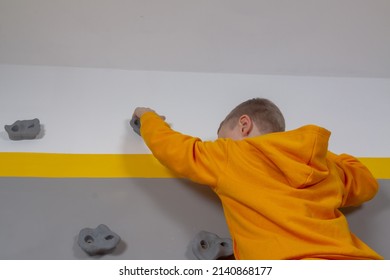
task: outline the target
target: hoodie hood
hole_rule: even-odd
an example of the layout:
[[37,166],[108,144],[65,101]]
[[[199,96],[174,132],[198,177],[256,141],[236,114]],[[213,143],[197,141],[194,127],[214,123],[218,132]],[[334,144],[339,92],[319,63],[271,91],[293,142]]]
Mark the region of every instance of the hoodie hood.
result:
[[305,188],[315,184],[325,179],[329,173],[327,162],[328,142],[331,132],[325,129],[314,125],[308,125],[297,129],[285,132],[267,134],[259,137],[249,138],[246,140],[257,149],[282,172],[292,187],[297,188]]

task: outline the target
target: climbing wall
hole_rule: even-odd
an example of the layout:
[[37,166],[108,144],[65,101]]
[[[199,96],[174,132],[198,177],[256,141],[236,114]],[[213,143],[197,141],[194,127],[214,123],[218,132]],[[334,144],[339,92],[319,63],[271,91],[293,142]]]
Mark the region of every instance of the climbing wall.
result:
[[[213,233],[228,239],[229,235],[219,200],[209,188],[177,178],[156,161],[139,136],[130,127],[129,123],[134,107],[148,105],[164,116],[174,129],[207,140],[215,139],[219,123],[236,104],[253,97],[264,97],[272,100],[281,108],[286,118],[288,130],[310,123],[321,125],[332,131],[330,149],[337,153],[350,153],[360,158],[380,181],[381,189],[376,199],[359,208],[346,210],[351,227],[355,233],[385,257],[390,259],[390,249],[384,239],[390,232],[390,209],[389,204],[390,190],[389,155],[390,131],[383,123],[389,119],[390,83],[389,79],[333,78],[161,72],[151,72],[55,67],[21,66],[0,65],[0,237],[0,259],[195,259],[191,246],[192,241],[201,230]],[[77,241],[79,232],[85,228],[94,228],[103,223],[122,238],[113,253],[101,256],[90,256],[79,247]],[[3,127],[19,120],[29,120],[39,118],[42,130],[35,140],[11,141]]]

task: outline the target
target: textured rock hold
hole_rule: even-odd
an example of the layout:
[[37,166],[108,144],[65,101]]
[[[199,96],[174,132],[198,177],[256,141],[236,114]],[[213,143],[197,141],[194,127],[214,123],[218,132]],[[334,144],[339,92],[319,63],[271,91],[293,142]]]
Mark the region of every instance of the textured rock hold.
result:
[[5,129],[8,134],[10,140],[20,140],[35,139],[40,132],[41,131],[41,127],[39,119],[35,118],[36,119],[28,120],[19,120],[15,122],[11,125],[5,125]]
[[215,260],[220,258],[232,256],[233,254],[233,249],[232,240],[229,238],[221,238],[216,234],[204,231],[200,231],[195,237],[192,242],[192,250],[194,254],[198,259],[203,260]]
[[80,231],[78,238],[78,243],[81,248],[87,253],[91,255],[105,254],[110,252],[117,246],[121,239],[117,234],[113,232],[105,225],[101,223],[97,228],[93,229],[89,228],[85,228]]
[[140,119],[136,117],[133,117],[130,121],[130,125],[133,129],[136,134],[140,135],[140,125],[141,127]]

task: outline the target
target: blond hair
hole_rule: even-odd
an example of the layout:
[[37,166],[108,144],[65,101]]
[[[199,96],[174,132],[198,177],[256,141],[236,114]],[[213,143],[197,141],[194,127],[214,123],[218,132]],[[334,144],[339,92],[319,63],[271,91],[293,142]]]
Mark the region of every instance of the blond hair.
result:
[[285,120],[280,110],[274,103],[267,99],[261,98],[254,98],[246,101],[242,103],[237,106],[227,115],[225,119],[221,124],[220,129],[223,124],[228,123],[233,127],[236,125],[236,121],[243,115],[247,115],[250,117],[262,134],[285,131]]

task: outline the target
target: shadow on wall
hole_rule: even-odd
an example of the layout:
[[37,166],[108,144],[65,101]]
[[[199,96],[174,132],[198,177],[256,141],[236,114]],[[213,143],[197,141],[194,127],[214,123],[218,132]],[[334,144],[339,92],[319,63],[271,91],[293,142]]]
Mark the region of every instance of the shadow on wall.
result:
[[130,119],[131,118],[127,119],[122,122],[124,134],[123,136],[123,140],[121,148],[123,154],[128,154],[145,153],[149,150],[148,149],[144,143],[144,142],[141,136],[137,135],[133,130],[133,129],[130,125]]
[[[221,204],[219,199],[217,196],[209,187],[197,184],[185,179],[174,179],[175,185],[173,186],[171,180],[157,179],[133,179],[138,188],[148,194],[148,195],[159,209],[164,212],[178,223],[189,229],[193,229],[195,224],[200,224],[212,217],[207,216],[208,211],[204,211],[204,208],[210,208],[214,209],[216,213],[223,215]],[[221,223],[214,221],[217,224],[222,224],[226,222],[224,221]],[[151,183],[155,180],[155,184]],[[205,215],[201,215],[203,211]],[[190,216],[194,219],[189,219]]]
[[387,240],[387,237],[390,236],[390,180],[379,180],[380,188],[374,199],[358,207],[350,207],[341,210],[347,216],[351,231],[361,239],[373,249],[383,256],[386,259],[390,259],[390,244]]
[[[186,180],[176,180],[182,189],[183,192],[187,193],[187,199],[185,200],[179,199],[184,196],[179,192],[177,196],[172,191],[167,191],[167,186],[161,185],[162,181],[153,188],[141,186],[146,182],[140,179],[137,183],[143,191],[147,192],[149,197],[151,197],[160,209],[181,225],[183,229],[189,237],[193,237],[199,230],[205,230],[213,232],[225,237],[229,237],[226,232],[221,232],[221,228],[224,228],[225,223],[221,205],[218,197],[208,187],[195,184]],[[352,232],[386,259],[390,259],[390,245],[387,241],[387,236],[390,236],[390,180],[382,180],[380,183],[380,190],[374,199],[358,207],[351,207],[343,209],[342,212],[346,215]],[[191,251],[187,248],[186,256],[190,259],[194,257]],[[209,226],[214,223],[215,228],[205,228],[201,225]],[[204,206],[207,206],[208,210],[204,210],[204,214],[201,213]],[[186,200],[191,198],[196,201],[190,203]],[[217,214],[214,216],[209,216],[213,211]],[[188,217],[194,217],[190,221]],[[210,211],[210,207],[215,209]]]
[[[167,180],[155,178],[157,179],[133,179],[134,184],[151,200],[153,205],[159,210],[156,210],[166,216],[170,223],[176,225],[180,228],[180,232],[175,232],[172,234],[177,235],[185,236],[187,247],[182,249],[185,259],[197,259],[193,253],[191,247],[191,243],[196,234],[203,230],[215,233],[224,238],[230,238],[230,236],[224,216],[220,200],[214,192],[207,186],[197,184],[185,179],[173,179]],[[167,232],[161,232],[162,235],[170,234]]]

